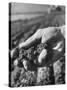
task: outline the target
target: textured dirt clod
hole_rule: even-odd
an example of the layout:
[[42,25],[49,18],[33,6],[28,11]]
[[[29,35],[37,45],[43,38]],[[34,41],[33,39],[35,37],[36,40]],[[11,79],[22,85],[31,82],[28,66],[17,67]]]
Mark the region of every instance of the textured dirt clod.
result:
[[38,68],[37,83],[40,85],[47,85],[52,84],[52,81],[54,85],[54,82],[50,79],[53,78],[50,74],[50,68],[48,67],[40,67],[42,68]]
[[63,56],[63,60],[61,57],[61,60],[56,61],[53,66],[54,66],[54,74],[55,80],[55,84],[61,84],[65,83],[65,60]]

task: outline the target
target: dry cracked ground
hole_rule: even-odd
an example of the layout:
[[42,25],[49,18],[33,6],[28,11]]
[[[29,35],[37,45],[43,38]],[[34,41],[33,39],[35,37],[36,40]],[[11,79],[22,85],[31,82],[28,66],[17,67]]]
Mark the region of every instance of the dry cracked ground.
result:
[[[10,79],[9,77],[10,81],[9,82],[11,87],[16,87],[31,86],[47,85],[63,84],[65,84],[65,58],[63,55],[60,59],[53,62],[52,62],[50,58],[49,62],[48,60],[45,61],[48,61],[43,67],[40,67],[36,64],[39,53],[40,53],[44,47],[41,43],[39,44],[37,44],[37,46],[29,48],[28,50],[20,50],[22,51],[22,55],[18,56],[18,55],[17,51],[13,58],[9,60],[10,64],[9,62],[10,67],[9,69]],[[51,26],[59,26],[65,24],[65,13],[60,11],[55,11],[49,14],[45,14],[44,16],[29,20],[23,20],[25,21],[20,20],[11,22],[11,38],[12,44],[10,49],[12,49],[17,46],[20,42],[24,41],[36,31],[37,29],[42,28],[48,27]],[[27,61],[28,69],[29,70],[25,70],[22,63],[23,59],[25,59]],[[14,63],[15,59],[19,59],[19,62],[17,66],[14,66]],[[35,54],[37,50],[38,53],[36,54]],[[23,58],[19,57],[22,56]]]

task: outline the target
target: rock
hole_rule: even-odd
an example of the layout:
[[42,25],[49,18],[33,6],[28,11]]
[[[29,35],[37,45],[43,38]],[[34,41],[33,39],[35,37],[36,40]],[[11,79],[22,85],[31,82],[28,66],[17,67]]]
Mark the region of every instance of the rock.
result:
[[64,57],[62,58],[61,59],[61,60],[56,61],[53,66],[54,68],[54,72],[55,80],[55,84],[64,84],[65,82],[65,61]]
[[37,78],[37,84],[40,85],[47,85],[54,84],[54,83],[53,70],[52,69],[54,68],[46,67],[40,67],[39,69],[38,67]]
[[[12,87],[16,84],[19,77],[17,77],[17,73],[21,72],[20,71],[20,68],[16,66],[12,72],[11,73],[11,85]],[[19,75],[19,74],[18,73],[18,75]]]
[[17,66],[18,64],[18,59],[14,60],[14,66]]
[[23,65],[26,71],[27,69],[28,71],[29,65],[30,65],[28,61],[24,59],[23,61]]
[[20,86],[34,86],[36,82],[36,73],[32,71],[26,71],[26,72],[20,75]]

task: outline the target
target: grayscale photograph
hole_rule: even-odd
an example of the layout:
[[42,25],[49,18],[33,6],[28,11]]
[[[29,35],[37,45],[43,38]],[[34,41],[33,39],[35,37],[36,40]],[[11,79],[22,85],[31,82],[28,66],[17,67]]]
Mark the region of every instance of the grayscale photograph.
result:
[[38,86],[55,85],[61,84],[65,84],[65,6],[63,5],[55,5],[43,4],[25,3],[21,3],[11,2],[13,3],[9,3],[9,86],[12,87],[23,87]]

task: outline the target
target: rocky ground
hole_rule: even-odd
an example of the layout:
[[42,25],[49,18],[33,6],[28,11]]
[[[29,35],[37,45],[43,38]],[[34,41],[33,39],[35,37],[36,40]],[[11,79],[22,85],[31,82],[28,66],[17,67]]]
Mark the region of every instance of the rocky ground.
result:
[[[37,59],[35,58],[35,54],[34,53],[32,57],[32,48],[28,49],[30,50],[24,51],[25,52],[21,55],[20,56],[22,57],[16,60],[20,60],[19,61],[18,65],[14,65],[16,64],[14,63],[15,61],[12,63],[12,66],[13,68],[10,74],[11,74],[11,78],[10,76],[11,80],[11,85],[12,87],[16,87],[31,86],[46,85],[51,85],[60,84],[64,84],[65,82],[65,59],[63,55],[59,60],[58,60],[52,63],[48,62],[50,64],[45,66],[45,64],[43,67],[39,67],[36,62],[37,62]],[[26,62],[27,60],[27,64],[26,64],[28,68],[28,70],[25,70],[22,63],[24,59]],[[39,48],[37,48],[37,49],[39,53],[40,53],[43,48],[42,46],[41,48],[41,44]],[[38,53],[37,56],[36,57],[38,57]],[[25,56],[26,57],[23,56],[24,54]],[[33,56],[33,60],[32,58]],[[38,50],[39,49],[41,50]]]

